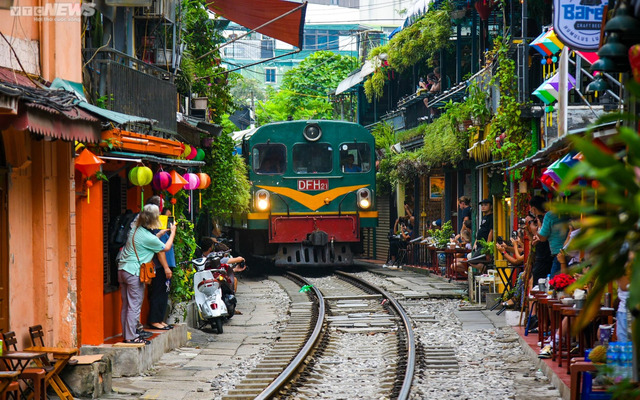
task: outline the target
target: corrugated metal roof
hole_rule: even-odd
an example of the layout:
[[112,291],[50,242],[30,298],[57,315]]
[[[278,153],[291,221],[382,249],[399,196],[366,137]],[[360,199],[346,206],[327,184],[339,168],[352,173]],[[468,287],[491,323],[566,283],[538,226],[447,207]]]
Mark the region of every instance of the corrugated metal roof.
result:
[[108,157],[114,157],[127,159],[131,159],[131,161],[136,162],[139,160],[143,160],[157,163],[167,165],[173,165],[185,167],[200,167],[205,165],[205,161],[198,161],[178,159],[174,159],[156,156],[147,154],[139,153],[127,152],[114,151],[103,154]]

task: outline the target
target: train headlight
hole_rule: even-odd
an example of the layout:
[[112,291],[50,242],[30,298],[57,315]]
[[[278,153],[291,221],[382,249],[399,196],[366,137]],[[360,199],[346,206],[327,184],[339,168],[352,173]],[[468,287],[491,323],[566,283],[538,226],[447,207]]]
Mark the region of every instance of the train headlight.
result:
[[369,189],[364,188],[357,190],[357,201],[359,208],[363,209],[367,209],[371,207],[372,206],[372,202],[371,193]]
[[303,131],[303,135],[308,141],[312,141],[313,142],[319,140],[322,135],[322,133],[321,129],[319,125],[315,123],[311,123],[306,125]]
[[265,211],[269,209],[270,205],[270,194],[267,190],[261,189],[255,193],[255,202],[256,208],[260,211]]

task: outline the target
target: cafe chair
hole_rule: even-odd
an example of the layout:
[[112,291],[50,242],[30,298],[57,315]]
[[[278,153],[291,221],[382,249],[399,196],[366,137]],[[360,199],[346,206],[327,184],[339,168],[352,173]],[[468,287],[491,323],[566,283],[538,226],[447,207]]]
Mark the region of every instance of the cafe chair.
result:
[[[25,392],[32,392],[34,396],[38,395],[42,400],[46,399],[46,374],[53,368],[35,367],[28,367],[29,362],[28,360],[12,358],[3,359],[5,368],[10,371],[19,371],[18,379],[25,382],[26,388],[23,390],[17,385],[13,387],[24,396]],[[12,330],[7,332],[0,332],[3,342],[3,350],[11,352],[18,352],[17,347],[17,338]],[[12,388],[13,382],[9,386],[8,391],[12,391],[15,399],[19,398]],[[37,359],[46,358],[46,354],[44,354]],[[2,353],[5,355],[8,353]]]

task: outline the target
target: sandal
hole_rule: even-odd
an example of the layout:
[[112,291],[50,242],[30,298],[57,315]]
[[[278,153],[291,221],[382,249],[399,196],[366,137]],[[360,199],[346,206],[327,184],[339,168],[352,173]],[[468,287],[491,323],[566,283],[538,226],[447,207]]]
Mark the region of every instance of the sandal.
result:
[[123,343],[134,344],[142,344],[147,345],[151,343],[151,342],[145,339],[143,339],[140,337],[136,337],[135,339],[129,340],[124,340]]
[[538,358],[545,359],[551,358],[552,354],[552,349],[551,345],[546,345],[540,352],[538,356]]

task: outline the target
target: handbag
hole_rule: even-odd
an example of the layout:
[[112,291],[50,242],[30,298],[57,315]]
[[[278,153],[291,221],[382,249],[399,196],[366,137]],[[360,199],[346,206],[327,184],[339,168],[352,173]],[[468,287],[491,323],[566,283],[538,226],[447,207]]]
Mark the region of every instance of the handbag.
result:
[[151,261],[144,263],[140,263],[140,262],[135,245],[135,235],[138,228],[135,229],[132,240],[134,251],[140,265],[140,281],[145,284],[151,284],[152,279],[156,277],[155,264]]

